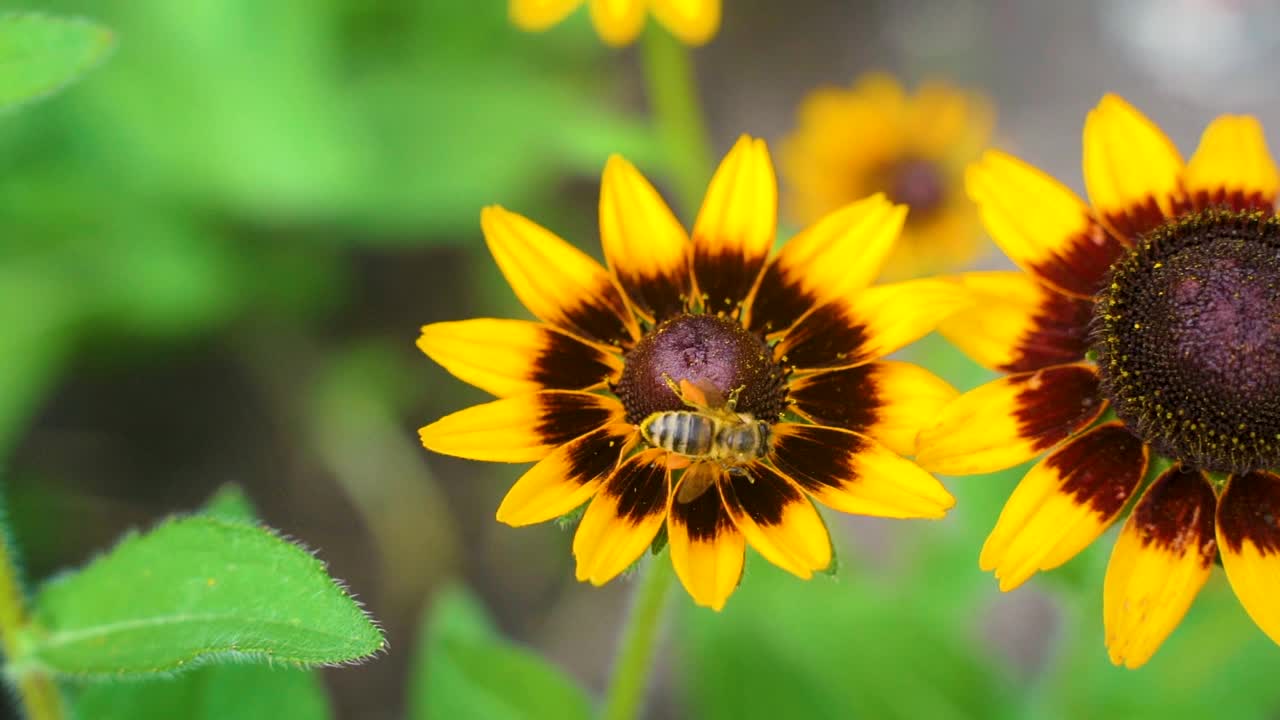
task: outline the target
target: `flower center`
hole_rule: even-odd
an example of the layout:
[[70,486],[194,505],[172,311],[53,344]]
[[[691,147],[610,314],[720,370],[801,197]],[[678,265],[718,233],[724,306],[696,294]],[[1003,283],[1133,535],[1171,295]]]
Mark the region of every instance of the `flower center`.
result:
[[1159,452],[1204,470],[1239,473],[1280,465],[1280,219],[1259,213],[1207,210],[1171,222],[1149,234],[1112,266],[1109,286],[1099,294],[1094,312],[1093,349],[1097,352],[1103,389],[1119,419]]
[[638,424],[654,412],[688,409],[666,380],[676,383],[687,381],[707,395],[709,400],[724,399],[738,389],[736,412],[752,414],[757,419],[776,420],[784,410],[786,401],[785,371],[772,359],[772,351],[765,342],[733,320],[713,315],[681,314],[663,322],[648,333],[625,355],[622,375],[613,388],[626,409],[628,422]]
[[911,216],[920,216],[930,212],[941,206],[945,197],[945,183],[938,166],[935,162],[919,159],[904,159],[889,170],[886,192],[893,202],[908,205],[911,211]]

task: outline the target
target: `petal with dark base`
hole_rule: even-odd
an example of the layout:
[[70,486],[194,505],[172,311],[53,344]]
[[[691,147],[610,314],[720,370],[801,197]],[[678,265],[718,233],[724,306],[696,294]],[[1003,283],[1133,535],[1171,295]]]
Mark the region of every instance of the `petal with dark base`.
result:
[[1102,221],[1120,235],[1131,240],[1163,223],[1173,213],[1183,166],[1182,158],[1169,138],[1148,118],[1120,97],[1108,93],[1088,115],[1083,130],[1083,170],[1085,184],[1092,204]]
[[1088,425],[1099,416],[1105,407],[1096,371],[1090,364],[1056,366],[1001,378],[963,394],[944,409],[934,425],[920,431],[916,461],[928,470],[945,474],[968,474],[994,471],[1013,466],[1030,459]]
[[1148,449],[1119,423],[1106,423],[1070,441],[1028,471],[1008,500],[980,555],[980,566],[985,571],[994,571],[1002,591],[1012,590],[1030,578],[1035,572],[1055,568],[1071,559],[1097,538],[1114,522],[1138,487],[1147,467]]
[[1238,210],[1258,210],[1272,212],[1280,184],[1280,175],[1269,151],[1263,130],[1256,118],[1249,116],[1224,115],[1214,120],[1203,133],[1198,148],[1183,172],[1182,184],[1190,210],[1224,206]]
[[1021,272],[994,271],[966,273],[959,279],[975,302],[942,321],[938,331],[980,365],[1003,372],[1025,372],[1053,365],[1077,362],[1084,359],[1088,343],[1089,325],[1093,309],[1092,302],[1060,293],[1039,282],[1031,275]]
[[606,425],[621,422],[625,414],[621,404],[616,399],[586,392],[544,391],[499,400],[467,408],[447,416],[421,429],[420,436],[425,447],[436,452],[470,459],[503,462],[528,462],[542,459],[558,446]]
[[925,369],[911,363],[882,360],[852,367],[801,376],[791,382],[790,396],[795,412],[816,424],[841,428],[869,435],[900,455],[914,455],[916,436],[921,428],[932,424],[941,410],[959,395],[951,386]]
[[638,327],[620,292],[608,271],[587,255],[549,231],[524,217],[497,206],[489,206],[481,212],[481,226],[491,252],[509,284],[525,306],[537,317],[583,338],[615,345],[627,345],[639,335]]
[[1124,250],[1123,245],[1104,231],[1093,219],[1087,206],[1070,190],[1054,179],[1019,159],[998,151],[987,151],[981,159],[967,167],[965,182],[968,194],[978,204],[983,223],[995,241],[1017,265],[1062,292],[1086,299],[1098,288],[1109,265]]
[[819,501],[839,511],[857,514],[901,518],[941,518],[954,504],[954,499],[932,475],[866,436],[838,428],[782,423],[774,427],[774,443],[770,459],[778,470]]
[[1280,643],[1280,476],[1269,472],[1255,472],[1231,478],[1219,504],[1217,516],[1217,535],[1223,566],[1233,589],[1251,618],[1275,642]]
[[644,451],[624,461],[605,482],[583,516],[573,539],[573,553],[577,561],[576,578],[599,586],[607,582],[629,567],[648,549],[666,517],[670,499],[670,472],[667,468],[665,451]]
[[627,424],[615,424],[601,428],[558,447],[522,476],[507,493],[497,511],[497,520],[512,526],[520,526],[543,522],[563,516],[579,507],[594,495],[601,482],[614,470],[629,436],[635,433],[634,427]]
[[959,284],[943,280],[926,279],[876,286],[847,299],[835,301],[814,310],[793,326],[775,347],[775,357],[782,363],[801,371],[846,367],[877,359],[898,350],[935,329],[942,320],[972,302]]
[[599,208],[601,238],[605,256],[609,266],[636,307],[650,319],[660,321],[682,311],[691,290],[689,262],[690,242],[686,232],[654,188],[629,162],[615,155],[608,160],[603,176]]
[[1217,551],[1214,529],[1214,516],[1217,499],[1207,478],[1198,471],[1174,467],[1159,477],[1142,496],[1120,534],[1109,563],[1104,584],[1104,622],[1109,656],[1113,663],[1135,669],[1145,664],[1182,619],[1202,586],[1208,580]]
[[876,277],[900,233],[907,211],[905,206],[892,204],[882,195],[878,194],[849,205],[829,215],[785,244],[780,252],[766,267],[759,286],[745,315],[747,328],[767,334],[785,330],[809,310],[832,301],[850,297],[867,287]]
[[832,555],[830,539],[825,525],[810,501],[799,488],[772,468],[758,463],[744,467],[742,473],[730,473],[719,485],[721,496],[728,513],[749,544],[772,563],[802,578],[808,579],[814,572],[829,567]]
[[548,389],[580,390],[601,386],[622,370],[622,359],[600,347],[585,342],[543,323],[502,319],[476,319],[463,321],[435,323],[424,327],[417,343],[422,351],[457,377],[475,386],[502,397]]
[[748,297],[764,265],[776,233],[777,211],[777,185],[772,162],[763,140],[742,136],[722,162],[713,177],[693,230],[693,270],[697,292],[703,299],[707,312],[721,314],[734,312]]
[[[716,488],[717,484],[725,480],[725,473],[719,466],[709,463],[696,463],[684,472],[669,512],[668,541],[675,570],[683,585],[697,604],[719,611],[740,582],[744,562],[745,539],[729,515]],[[681,500],[681,489],[690,482],[706,489],[686,501]]]

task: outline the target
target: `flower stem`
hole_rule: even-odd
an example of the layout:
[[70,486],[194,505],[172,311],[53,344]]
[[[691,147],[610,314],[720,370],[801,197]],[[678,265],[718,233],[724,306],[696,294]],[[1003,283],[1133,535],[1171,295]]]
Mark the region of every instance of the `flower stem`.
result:
[[642,46],[643,69],[654,126],[666,156],[676,193],[687,212],[696,212],[711,174],[712,159],[690,54],[686,47],[655,23],[651,23],[644,35]]
[[603,720],[632,720],[637,717],[642,705],[657,644],[662,630],[668,594],[674,575],[671,565],[664,555],[652,558],[642,570],[642,578],[635,587],[633,603],[616,657],[605,700],[602,716]]
[[25,668],[19,672],[13,672],[12,662],[24,655],[20,635],[28,623],[25,596],[14,559],[16,555],[2,507],[0,507],[0,647],[9,666],[5,668],[9,680],[14,684],[28,720],[60,720],[66,716],[61,695],[53,680],[42,671],[34,668]]

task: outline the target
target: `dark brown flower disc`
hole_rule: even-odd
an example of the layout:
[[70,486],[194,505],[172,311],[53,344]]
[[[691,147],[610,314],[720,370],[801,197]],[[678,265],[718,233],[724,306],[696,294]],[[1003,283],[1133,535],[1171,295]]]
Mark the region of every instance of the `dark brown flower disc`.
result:
[[1132,431],[1158,451],[1199,469],[1237,473],[1280,465],[1280,221],[1269,214],[1214,210],[1199,212],[1152,231],[1115,264],[1095,308],[1092,338],[1102,374],[1102,387],[1116,414]]

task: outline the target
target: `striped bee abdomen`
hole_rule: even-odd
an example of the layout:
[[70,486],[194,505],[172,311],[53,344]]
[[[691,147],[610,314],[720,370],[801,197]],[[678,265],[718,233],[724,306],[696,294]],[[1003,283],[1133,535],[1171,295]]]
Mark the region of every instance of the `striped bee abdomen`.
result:
[[642,435],[650,445],[686,456],[699,457],[711,454],[717,434],[717,419],[704,414],[690,411],[666,411],[652,414],[641,426]]

